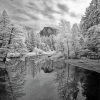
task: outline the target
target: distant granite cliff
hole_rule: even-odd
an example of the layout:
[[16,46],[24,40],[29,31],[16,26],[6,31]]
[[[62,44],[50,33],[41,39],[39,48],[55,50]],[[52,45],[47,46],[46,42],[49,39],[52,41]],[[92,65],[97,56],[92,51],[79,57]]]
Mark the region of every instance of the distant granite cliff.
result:
[[52,27],[44,27],[43,30],[40,31],[40,35],[43,36],[48,36],[49,37],[51,35],[56,35],[57,33],[57,29]]

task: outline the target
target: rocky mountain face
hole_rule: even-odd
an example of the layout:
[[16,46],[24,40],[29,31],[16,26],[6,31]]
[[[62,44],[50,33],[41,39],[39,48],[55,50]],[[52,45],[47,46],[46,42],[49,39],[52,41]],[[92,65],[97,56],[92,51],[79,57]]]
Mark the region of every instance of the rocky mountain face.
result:
[[57,33],[57,29],[56,28],[48,27],[44,27],[43,30],[40,31],[40,35],[43,36],[48,36],[49,37],[51,35],[56,35]]

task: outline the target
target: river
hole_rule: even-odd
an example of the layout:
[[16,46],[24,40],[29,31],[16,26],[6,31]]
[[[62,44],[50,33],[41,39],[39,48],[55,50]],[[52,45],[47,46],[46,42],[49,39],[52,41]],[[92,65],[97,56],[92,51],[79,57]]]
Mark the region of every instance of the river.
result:
[[57,83],[55,81],[56,76],[56,72],[48,73],[44,73],[44,71],[40,70],[42,71],[38,72],[34,78],[33,77],[31,73],[30,68],[29,68],[27,72],[25,87],[25,91],[26,95],[18,100],[61,100],[58,95],[57,88]]
[[[31,72],[32,72],[30,67],[28,67],[26,78],[26,82],[24,88],[26,95],[18,99],[21,100],[62,100],[58,94],[58,86],[60,83],[61,85],[63,81],[59,80],[58,84],[55,79],[57,78],[57,72],[46,73],[45,74],[43,70],[38,71],[36,75],[33,77]],[[82,95],[82,89],[80,85],[78,85],[79,89],[78,95],[77,96],[77,100],[86,100],[86,95],[89,99],[87,100],[95,100],[95,98],[97,98],[96,100],[99,100],[99,97],[98,97],[100,90],[99,92],[98,86],[99,88],[99,83],[100,75],[98,73],[91,71],[79,68],[75,71],[79,71],[77,73],[75,72],[77,74],[71,74],[77,76],[78,79],[80,76],[80,81],[86,84],[84,85],[83,83],[84,87],[86,85],[85,96]],[[64,75],[68,74],[67,73],[67,70],[65,69],[62,70],[62,71]],[[73,71],[74,72],[70,66],[70,75]],[[66,79],[66,76],[65,75],[65,79]],[[71,89],[70,87],[68,90],[68,92],[70,88]],[[73,86],[72,90],[74,88]],[[62,91],[61,94],[63,93]],[[84,76],[85,74],[85,78]],[[72,82],[71,84],[73,84]],[[60,71],[61,73],[61,70]],[[86,76],[87,75],[89,76]]]

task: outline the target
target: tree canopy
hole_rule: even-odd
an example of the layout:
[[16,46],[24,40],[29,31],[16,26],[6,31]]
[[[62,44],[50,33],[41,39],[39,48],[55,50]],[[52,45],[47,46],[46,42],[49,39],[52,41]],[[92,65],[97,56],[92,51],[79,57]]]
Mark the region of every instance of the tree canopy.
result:
[[92,26],[97,25],[100,23],[100,0],[92,0],[89,7],[87,8],[84,16],[82,17],[80,25],[81,25],[82,34],[85,35],[86,35],[86,31]]

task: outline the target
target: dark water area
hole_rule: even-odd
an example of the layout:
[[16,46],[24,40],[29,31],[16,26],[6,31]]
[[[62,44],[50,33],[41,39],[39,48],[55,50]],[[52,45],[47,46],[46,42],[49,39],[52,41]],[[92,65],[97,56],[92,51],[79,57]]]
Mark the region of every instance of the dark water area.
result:
[[100,100],[100,74],[96,72],[91,71],[87,70],[89,71],[86,71],[87,77],[86,76],[87,80],[86,78],[86,85],[85,83],[83,88],[84,88],[83,96],[84,94],[87,98],[87,100]]
[[0,62],[0,100],[16,100],[21,97],[24,96],[25,96],[24,89],[25,80],[26,72],[25,62],[23,61],[21,61],[18,59],[15,60],[14,58],[13,60],[5,63],[4,62]]
[[100,74],[96,72],[88,70],[75,66],[69,66],[69,68],[67,67],[62,69],[62,73],[61,70],[56,73],[58,73],[57,77],[58,76],[57,80],[59,84],[58,88],[59,88],[58,90],[59,94],[62,99],[63,100],[100,100]]
[[[37,73],[34,73],[35,69],[34,66],[27,65],[27,71],[25,77],[25,81],[23,85],[23,90],[20,94],[20,97],[16,99],[19,100],[100,100],[100,74],[96,72],[88,70],[75,66],[71,66],[71,65],[61,68],[56,68],[51,71],[52,70],[47,69],[43,69],[43,68],[38,70]],[[7,79],[6,78],[8,73],[4,70],[6,69],[1,68],[0,71],[0,100],[17,100],[13,98],[11,99],[7,98],[10,96],[11,98],[11,95],[7,93],[7,86],[6,88],[5,84],[1,84],[1,82],[6,82]],[[21,86],[18,88],[21,88],[22,84]],[[64,65],[66,65],[65,63]]]

